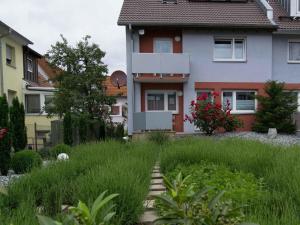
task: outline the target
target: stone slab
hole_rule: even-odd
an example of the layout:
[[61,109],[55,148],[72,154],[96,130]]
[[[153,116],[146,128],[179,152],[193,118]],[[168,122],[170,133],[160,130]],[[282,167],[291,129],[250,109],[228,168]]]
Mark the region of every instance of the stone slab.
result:
[[162,178],[162,174],[160,173],[152,173],[152,179],[155,179]]
[[159,191],[150,191],[148,195],[147,199],[154,199],[155,196],[158,196],[166,192],[161,190]]
[[141,216],[140,220],[140,224],[147,225],[153,224],[153,223],[158,217],[156,213],[154,212],[156,211],[151,210],[147,210],[147,212],[146,210],[142,216]]
[[144,208],[149,209],[153,209],[154,207],[155,200],[145,200],[143,206],[144,204]]
[[152,184],[150,187],[150,191],[161,191],[159,190],[165,191],[166,189],[164,185],[162,184]]
[[152,179],[151,182],[151,184],[163,184],[163,179]]

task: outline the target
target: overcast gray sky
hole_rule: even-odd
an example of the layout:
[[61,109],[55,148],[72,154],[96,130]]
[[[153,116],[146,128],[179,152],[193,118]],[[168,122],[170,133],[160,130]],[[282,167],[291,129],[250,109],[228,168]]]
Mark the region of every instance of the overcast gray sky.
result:
[[125,70],[125,34],[124,27],[117,26],[117,21],[123,0],[0,0],[0,20],[31,40],[34,44],[32,48],[42,54],[45,54],[50,47],[50,45],[55,43],[59,38],[62,33],[71,43],[75,43],[79,39],[88,34],[92,36],[92,41],[98,44],[102,50],[106,52],[106,56],[104,61],[109,67],[110,73],[117,69]]

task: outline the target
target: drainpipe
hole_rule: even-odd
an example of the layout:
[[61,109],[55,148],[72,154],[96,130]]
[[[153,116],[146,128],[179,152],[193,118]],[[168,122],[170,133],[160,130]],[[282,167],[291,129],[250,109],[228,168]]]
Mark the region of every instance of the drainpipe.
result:
[[9,27],[8,33],[4,34],[0,36],[0,96],[3,96],[4,94],[4,80],[3,67],[3,63],[2,46],[2,39],[5,37],[10,35],[12,31]]

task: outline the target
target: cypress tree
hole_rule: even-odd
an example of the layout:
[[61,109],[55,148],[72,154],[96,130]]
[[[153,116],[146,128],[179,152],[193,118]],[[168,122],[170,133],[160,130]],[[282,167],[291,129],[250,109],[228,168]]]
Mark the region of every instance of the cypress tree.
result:
[[268,81],[265,86],[265,91],[266,95],[256,97],[259,104],[259,108],[256,114],[256,120],[253,126],[253,131],[267,133],[269,128],[276,128],[279,133],[296,133],[296,125],[293,118],[293,115],[296,111],[298,106],[296,93],[291,91],[284,91],[284,83],[280,83],[275,81]]
[[13,99],[12,105],[10,108],[10,124],[11,132],[12,144],[15,151],[16,152],[17,152],[26,148],[27,143],[27,139],[25,123],[25,116],[24,105],[20,103],[17,97]]
[[[8,131],[8,132],[4,137],[4,138],[0,140],[0,170],[2,174],[6,175],[9,168],[10,160],[11,145],[10,144],[10,131]],[[9,109],[6,96],[5,94],[3,97],[0,97],[0,129],[7,128],[9,129]]]
[[72,133],[73,135],[72,124],[72,117],[70,112],[67,112],[64,117],[63,124],[64,143],[67,145],[72,146],[73,142],[73,137]]

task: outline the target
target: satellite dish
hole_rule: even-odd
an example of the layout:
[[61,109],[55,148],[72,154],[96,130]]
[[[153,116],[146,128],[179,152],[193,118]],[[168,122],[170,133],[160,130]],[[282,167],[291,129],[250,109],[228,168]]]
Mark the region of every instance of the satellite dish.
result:
[[110,80],[113,86],[118,87],[119,90],[122,87],[127,85],[127,78],[126,74],[122,71],[118,70],[118,71],[113,72],[110,78]]

